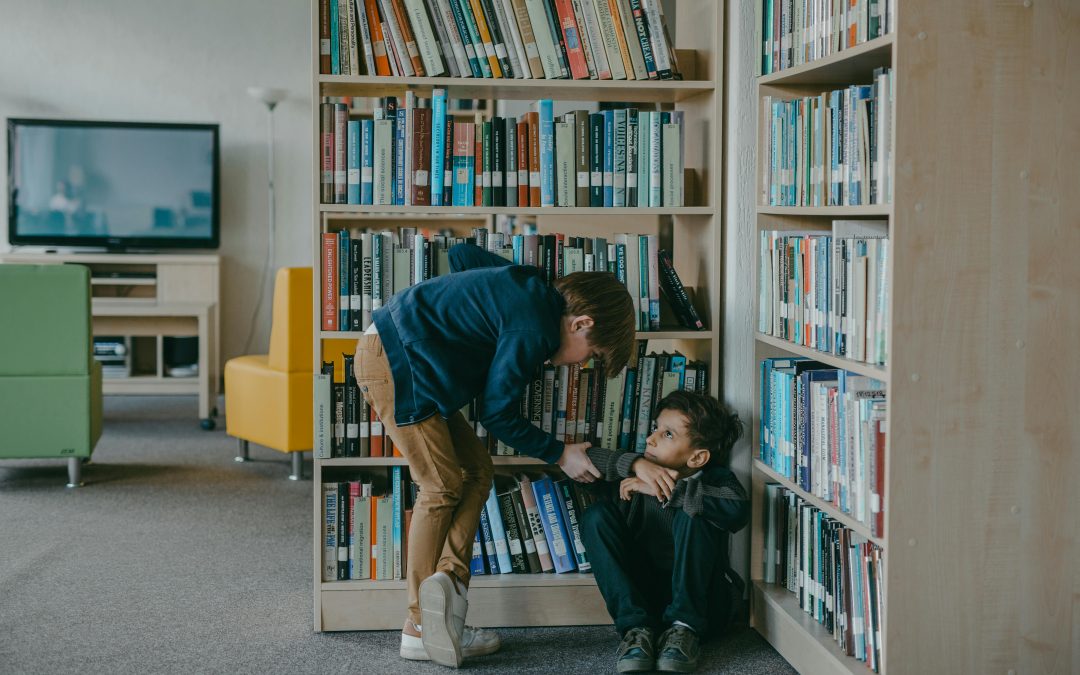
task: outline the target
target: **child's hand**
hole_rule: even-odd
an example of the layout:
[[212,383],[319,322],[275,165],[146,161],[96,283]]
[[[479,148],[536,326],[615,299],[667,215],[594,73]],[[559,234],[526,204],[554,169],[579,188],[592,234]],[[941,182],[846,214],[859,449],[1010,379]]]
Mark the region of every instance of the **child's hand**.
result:
[[630,500],[632,496],[635,492],[655,496],[651,486],[647,484],[639,478],[632,476],[621,481],[619,490],[620,498],[624,500]]
[[651,487],[649,493],[663,500],[670,499],[678,476],[678,471],[661,466],[642,456],[634,461],[631,468],[635,476]]
[[593,465],[585,450],[590,447],[592,443],[586,443],[569,444],[565,445],[563,453],[557,463],[566,475],[578,482],[591,483],[602,476],[601,472]]

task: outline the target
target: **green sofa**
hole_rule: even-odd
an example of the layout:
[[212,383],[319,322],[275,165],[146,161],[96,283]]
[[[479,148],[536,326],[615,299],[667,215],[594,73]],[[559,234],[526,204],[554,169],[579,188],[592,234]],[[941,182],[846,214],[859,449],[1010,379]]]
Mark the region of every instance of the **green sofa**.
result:
[[68,487],[80,487],[82,463],[90,457],[101,434],[102,408],[101,367],[92,357],[89,269],[83,266],[66,264],[33,265],[0,264],[0,432],[0,459],[55,458],[68,460],[69,478]]

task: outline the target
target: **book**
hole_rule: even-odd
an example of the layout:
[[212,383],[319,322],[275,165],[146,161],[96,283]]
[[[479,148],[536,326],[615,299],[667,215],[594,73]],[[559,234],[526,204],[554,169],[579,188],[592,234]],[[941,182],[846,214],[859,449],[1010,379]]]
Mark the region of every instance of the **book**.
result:
[[494,485],[492,484],[484,509],[487,516],[495,553],[498,563],[499,572],[503,574],[514,572],[511,562],[510,544],[506,532],[503,518]]
[[559,500],[551,477],[545,476],[532,482],[531,486],[533,491],[551,558],[556,572],[561,573],[574,571],[577,567],[571,543],[559,505]]
[[526,557],[527,554],[523,543],[521,530],[514,506],[513,491],[516,487],[497,493],[498,506],[507,543],[509,561],[512,571],[519,573],[529,573]]
[[520,489],[519,493],[521,497],[534,543],[541,570],[545,572],[554,571],[554,563],[550,550],[548,541],[541,516],[532,486],[532,481],[525,474],[519,474],[517,480]]
[[588,560],[584,543],[579,525],[581,512],[576,502],[574,494],[574,487],[570,478],[564,478],[554,483],[557,493],[560,511],[572,545],[576,565],[579,572],[591,572],[591,564]]

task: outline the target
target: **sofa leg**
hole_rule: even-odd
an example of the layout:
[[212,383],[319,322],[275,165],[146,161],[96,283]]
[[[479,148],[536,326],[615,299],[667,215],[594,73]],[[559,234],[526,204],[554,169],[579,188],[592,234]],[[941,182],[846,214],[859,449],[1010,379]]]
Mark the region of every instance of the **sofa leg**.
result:
[[290,480],[298,481],[303,479],[303,452],[292,452],[292,472],[289,476]]
[[235,458],[235,462],[244,462],[249,461],[249,442],[246,440],[238,438],[238,454]]
[[83,458],[77,458],[73,457],[68,459],[68,468],[69,480],[66,487],[71,488],[75,488],[83,486],[83,482],[81,480],[81,471],[83,462]]

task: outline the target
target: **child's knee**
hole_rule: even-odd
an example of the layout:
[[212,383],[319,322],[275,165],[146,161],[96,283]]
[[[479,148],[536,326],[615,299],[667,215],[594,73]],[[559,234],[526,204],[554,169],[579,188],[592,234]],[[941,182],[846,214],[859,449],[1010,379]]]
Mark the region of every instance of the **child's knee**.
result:
[[617,504],[611,501],[602,500],[593,504],[586,509],[581,519],[581,525],[583,536],[592,537],[598,533],[609,528],[614,519],[618,520],[620,516]]

